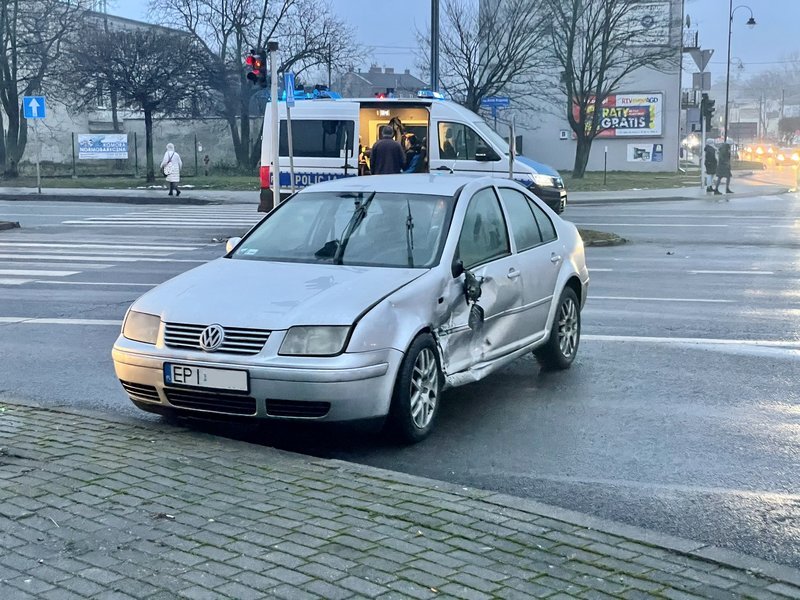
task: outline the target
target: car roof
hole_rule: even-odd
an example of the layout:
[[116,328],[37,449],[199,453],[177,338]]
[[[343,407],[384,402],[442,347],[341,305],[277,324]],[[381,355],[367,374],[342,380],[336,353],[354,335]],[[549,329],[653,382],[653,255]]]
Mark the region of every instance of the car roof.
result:
[[444,173],[442,174],[408,174],[346,177],[315,184],[304,189],[300,193],[323,191],[375,191],[429,195],[452,196],[463,186],[478,181],[488,184],[507,184],[511,182],[508,178],[504,179],[486,176],[473,176]]

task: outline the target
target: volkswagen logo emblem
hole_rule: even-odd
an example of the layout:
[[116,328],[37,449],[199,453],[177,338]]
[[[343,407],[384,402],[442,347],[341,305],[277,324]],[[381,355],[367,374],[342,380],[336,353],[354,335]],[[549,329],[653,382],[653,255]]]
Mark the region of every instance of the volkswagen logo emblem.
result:
[[222,326],[217,324],[212,324],[203,330],[200,335],[199,342],[200,346],[204,351],[211,352],[216,351],[223,344],[225,337],[225,332]]

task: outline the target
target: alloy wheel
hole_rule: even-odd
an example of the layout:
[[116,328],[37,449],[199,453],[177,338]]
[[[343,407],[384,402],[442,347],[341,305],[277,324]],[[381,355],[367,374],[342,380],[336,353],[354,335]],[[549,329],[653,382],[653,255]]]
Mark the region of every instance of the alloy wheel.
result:
[[564,299],[559,309],[558,328],[558,339],[560,350],[565,358],[570,358],[575,351],[578,343],[579,329],[579,322],[577,306],[573,299],[568,297]]
[[417,356],[411,376],[411,390],[410,407],[412,420],[417,428],[423,429],[429,425],[434,415],[439,396],[439,374],[435,355],[430,348],[423,348]]

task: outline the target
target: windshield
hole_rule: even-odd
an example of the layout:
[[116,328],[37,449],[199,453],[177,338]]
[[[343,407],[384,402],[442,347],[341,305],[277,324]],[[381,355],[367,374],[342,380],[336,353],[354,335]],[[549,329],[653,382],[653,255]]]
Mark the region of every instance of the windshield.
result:
[[236,259],[371,266],[430,268],[438,263],[449,225],[453,202],[452,197],[398,193],[366,192],[309,192],[298,194],[283,205],[253,231],[231,256]]
[[507,155],[508,153],[509,142],[492,129],[488,124],[483,121],[475,121],[473,124],[483,137],[492,143],[503,155]]

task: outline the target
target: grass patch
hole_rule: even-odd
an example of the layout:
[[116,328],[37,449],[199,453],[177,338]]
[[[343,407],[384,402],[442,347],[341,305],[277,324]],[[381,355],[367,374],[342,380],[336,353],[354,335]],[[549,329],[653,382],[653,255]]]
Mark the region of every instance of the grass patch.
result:
[[580,228],[579,232],[584,242],[584,246],[609,246],[625,244],[627,240],[616,234],[612,233]]
[[567,191],[616,191],[634,189],[649,189],[690,187],[699,185],[700,174],[698,169],[691,169],[684,173],[664,173],[617,171],[609,171],[606,176],[606,183],[603,182],[604,176],[603,172],[586,172],[584,178],[574,179],[570,172],[562,173]]
[[[42,188],[70,188],[126,190],[147,189],[151,186],[157,186],[153,189],[168,189],[164,178],[156,178],[155,182],[149,183],[143,178],[104,176],[106,177],[79,177],[74,179],[70,177],[51,177],[41,178]],[[181,178],[180,186],[192,189],[207,190],[259,191],[260,183],[258,175],[249,175],[189,176]],[[0,186],[9,187],[36,187],[36,177],[19,177],[12,179],[0,179]]]

